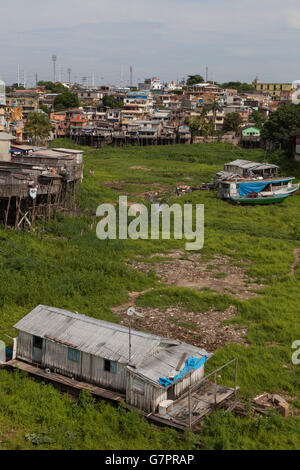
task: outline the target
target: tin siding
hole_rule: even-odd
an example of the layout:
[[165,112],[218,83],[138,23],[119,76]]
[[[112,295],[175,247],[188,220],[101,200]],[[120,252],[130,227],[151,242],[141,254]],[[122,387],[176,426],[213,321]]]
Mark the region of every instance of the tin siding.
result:
[[[149,413],[151,412],[155,412],[157,407],[159,403],[167,398],[167,392],[159,387],[157,387],[143,380],[134,374],[130,374],[128,371],[126,391],[126,402],[133,406]],[[134,380],[138,380],[144,384],[144,393],[134,387]]]
[[92,356],[92,363],[91,370],[92,372],[91,379],[93,383],[103,386],[103,387],[121,392],[125,392],[126,388],[126,365],[121,364],[117,362],[117,369],[116,373],[108,372],[104,370],[104,359],[96,356]]
[[26,360],[32,362],[32,351],[33,339],[32,335],[21,331],[19,331],[18,339],[17,344],[17,358]]
[[[181,396],[185,391],[187,391],[190,385],[190,376],[188,376],[181,381],[175,384],[175,397],[177,398]],[[204,365],[201,366],[201,367],[194,372],[191,376],[191,385],[195,384],[197,382],[203,377],[204,377]]]
[[80,351],[80,358],[78,362],[69,360],[68,357],[68,347],[60,343],[45,339],[44,342],[44,353],[42,366],[54,369],[59,373],[69,376],[73,376],[77,378],[81,378],[81,366],[82,354]]
[[79,362],[69,360],[68,355],[68,347],[60,343],[48,340],[44,340],[45,342],[43,361],[42,366],[54,369],[59,373],[68,376],[73,376],[78,379],[81,379],[87,382],[120,392],[125,392],[126,388],[126,365],[117,363],[117,372],[115,373],[108,372],[104,370],[104,359],[80,351],[80,358]]

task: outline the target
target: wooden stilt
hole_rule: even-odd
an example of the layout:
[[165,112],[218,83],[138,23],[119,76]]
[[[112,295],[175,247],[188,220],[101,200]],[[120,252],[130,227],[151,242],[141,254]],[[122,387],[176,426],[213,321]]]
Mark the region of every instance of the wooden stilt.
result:
[[9,211],[10,208],[11,196],[9,196],[7,204],[7,207],[5,213],[5,228],[7,228],[7,224]]

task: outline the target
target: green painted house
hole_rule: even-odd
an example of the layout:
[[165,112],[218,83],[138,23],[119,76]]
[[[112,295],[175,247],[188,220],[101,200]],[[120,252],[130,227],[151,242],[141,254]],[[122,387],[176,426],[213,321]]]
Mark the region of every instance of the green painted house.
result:
[[242,133],[243,137],[249,137],[251,136],[260,137],[261,134],[259,129],[257,127],[251,126],[253,127],[249,127],[243,130]]

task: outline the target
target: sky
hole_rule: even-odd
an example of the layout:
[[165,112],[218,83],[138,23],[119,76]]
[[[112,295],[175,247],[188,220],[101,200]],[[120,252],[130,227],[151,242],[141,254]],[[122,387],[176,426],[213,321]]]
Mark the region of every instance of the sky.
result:
[[14,0],[14,2],[1,2],[0,55],[0,77],[9,84],[17,81],[18,64],[21,82],[25,73],[27,86],[34,86],[37,72],[39,80],[53,80],[52,53],[57,55],[57,78],[67,81],[67,69],[72,68],[71,80],[81,83],[86,76],[86,84],[92,84],[93,77],[96,84],[128,85],[130,77],[130,65],[132,65],[135,84],[145,78],[157,76],[164,81],[181,79],[193,74],[200,74],[205,77],[207,65],[209,80],[220,82],[235,80],[251,82],[257,75],[261,81],[289,82],[300,78],[300,71],[298,47],[300,36],[300,0],[93,0],[52,0],[48,2],[37,0]]

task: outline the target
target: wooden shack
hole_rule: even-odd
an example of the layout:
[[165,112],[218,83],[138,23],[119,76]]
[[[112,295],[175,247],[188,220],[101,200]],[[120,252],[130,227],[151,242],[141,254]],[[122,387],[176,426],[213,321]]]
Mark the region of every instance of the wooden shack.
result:
[[68,149],[41,149],[14,145],[11,154],[11,160],[0,161],[0,221],[5,225],[19,229],[25,227],[32,229],[37,218],[48,220],[55,211],[75,210],[77,200],[83,175],[83,151]]
[[234,174],[243,177],[247,177],[252,176],[264,178],[274,177],[278,175],[278,171],[279,167],[277,165],[265,163],[255,162],[250,161],[246,160],[238,159],[224,165],[224,172]]
[[194,384],[204,376],[205,361],[213,355],[204,350],[178,341],[127,328],[127,327],[89,317],[57,308],[39,305],[15,325],[18,332],[16,359],[53,372],[124,394],[126,398],[126,403],[149,413],[155,413],[160,403],[166,400],[177,400]]

